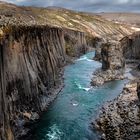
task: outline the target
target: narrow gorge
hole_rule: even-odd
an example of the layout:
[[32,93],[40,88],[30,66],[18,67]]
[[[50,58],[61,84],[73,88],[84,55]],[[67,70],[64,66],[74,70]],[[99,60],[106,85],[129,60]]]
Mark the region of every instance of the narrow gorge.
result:
[[[1,119],[1,124],[2,132],[1,139],[5,139],[9,140],[13,139],[11,128],[14,134],[22,133],[22,126],[26,121],[31,120],[38,119],[40,112],[44,110],[48,105],[56,96],[57,92],[62,89],[63,85],[62,75],[63,73],[63,67],[68,63],[70,58],[66,57],[77,57],[84,53],[88,50],[84,33],[80,32],[65,30],[64,29],[45,26],[39,26],[35,27],[13,27],[6,29],[9,32],[4,34],[1,40],[1,77]],[[52,96],[50,99],[47,97]],[[9,126],[12,125],[12,128]]]
[[132,25],[112,22],[97,14],[78,12],[61,8],[53,7],[46,8],[18,6],[8,3],[0,2],[0,89],[0,140],[20,140],[24,139],[31,140],[95,140],[104,139],[108,140],[117,139],[123,140],[136,139],[140,138],[139,112],[140,86],[139,78],[140,74],[140,32],[136,32],[139,28]]

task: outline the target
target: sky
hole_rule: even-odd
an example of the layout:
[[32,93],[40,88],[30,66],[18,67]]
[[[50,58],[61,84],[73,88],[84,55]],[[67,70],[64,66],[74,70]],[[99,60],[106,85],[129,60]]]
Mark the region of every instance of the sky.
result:
[[54,6],[66,8],[80,11],[95,12],[140,12],[140,0],[1,0],[3,1],[13,3],[18,5],[33,6],[46,7],[50,6]]

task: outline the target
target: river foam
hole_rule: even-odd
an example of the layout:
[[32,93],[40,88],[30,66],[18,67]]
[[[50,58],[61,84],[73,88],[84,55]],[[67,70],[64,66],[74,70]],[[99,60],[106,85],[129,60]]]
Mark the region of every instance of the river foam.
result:
[[61,140],[61,136],[62,138],[63,133],[56,124],[55,124],[51,126],[49,131],[48,132],[45,137],[46,138],[41,140],[47,140],[45,139],[50,140]]
[[91,62],[94,60],[88,58],[87,56],[84,56],[80,58],[75,61],[81,61],[85,60]]
[[79,83],[78,84],[75,80],[75,85],[79,88],[77,89],[81,89],[85,91],[88,91],[92,88],[88,88],[84,87]]

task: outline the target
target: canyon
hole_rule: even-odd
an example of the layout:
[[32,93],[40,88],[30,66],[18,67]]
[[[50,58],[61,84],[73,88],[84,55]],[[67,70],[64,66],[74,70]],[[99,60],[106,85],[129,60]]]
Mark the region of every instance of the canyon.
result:
[[[66,65],[73,63],[73,60],[94,49],[95,49],[96,54],[94,59],[102,61],[102,69],[97,71],[91,83],[94,85],[101,85],[108,81],[119,79],[124,79],[124,70],[128,61],[134,61],[133,63],[137,66],[139,65],[140,49],[140,33],[135,30],[131,25],[117,24],[107,20],[97,15],[92,15],[88,13],[78,12],[60,8],[46,8],[22,7],[2,2],[0,4],[0,74],[1,72],[0,81],[0,140],[15,140],[20,138],[20,136],[25,135],[27,130],[25,125],[39,119],[41,112],[48,110],[49,105],[56,97],[58,93],[62,90],[64,85],[63,80],[63,72]],[[104,113],[108,113],[105,119],[111,111],[109,109],[116,105],[116,102],[122,102],[122,96],[120,95],[116,101],[105,107],[105,111],[101,114],[102,122],[98,121],[101,124],[100,128],[107,137],[107,139],[111,139],[112,132],[106,132],[106,128],[104,128]],[[140,78],[135,78],[134,92],[131,88],[129,94],[135,93],[135,98],[140,95],[139,88],[139,82],[135,82]],[[130,90],[125,88],[123,92],[129,91]],[[133,66],[134,71],[131,72],[136,74],[135,70]],[[110,126],[109,124],[105,124],[105,126]],[[138,74],[140,70],[136,70]],[[136,120],[133,124],[137,124]],[[135,116],[131,117],[135,119]],[[122,135],[124,139],[126,137]],[[125,98],[127,103],[128,100]],[[130,103],[129,107],[131,107]]]
[[[13,139],[8,122],[12,125],[14,134],[19,133],[20,130],[22,134],[22,129],[21,125],[29,119],[30,120],[38,119],[39,113],[45,109],[49,103],[49,96],[53,97],[55,92],[51,89],[57,89],[57,93],[62,87],[62,70],[67,61],[66,55],[74,57],[78,57],[81,53],[85,53],[87,49],[85,38],[83,33],[79,32],[72,31],[68,32],[61,29],[50,27],[44,26],[38,27],[11,27],[9,34],[6,34],[1,40],[1,98],[2,102],[1,107],[1,121],[2,129],[3,135],[2,133],[1,139]],[[6,118],[6,122],[4,121]]]

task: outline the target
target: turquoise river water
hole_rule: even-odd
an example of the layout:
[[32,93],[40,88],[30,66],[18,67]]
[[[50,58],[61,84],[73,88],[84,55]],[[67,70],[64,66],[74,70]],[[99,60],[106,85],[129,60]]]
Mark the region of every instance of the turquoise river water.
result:
[[94,55],[94,52],[90,52],[82,56],[74,62],[76,63],[65,67],[64,78],[65,87],[64,88],[58,96],[56,100],[51,105],[48,110],[42,117],[38,124],[36,124],[32,140],[99,140],[99,138],[96,132],[91,129],[91,120],[95,118],[99,112],[99,110],[101,107],[105,102],[115,98],[121,91],[125,82],[123,80],[121,81],[114,81],[107,83],[104,85],[100,87],[94,88],[96,87],[90,87],[90,83],[92,76],[92,74],[96,69],[101,67],[101,63],[97,62],[93,60],[92,59]]

